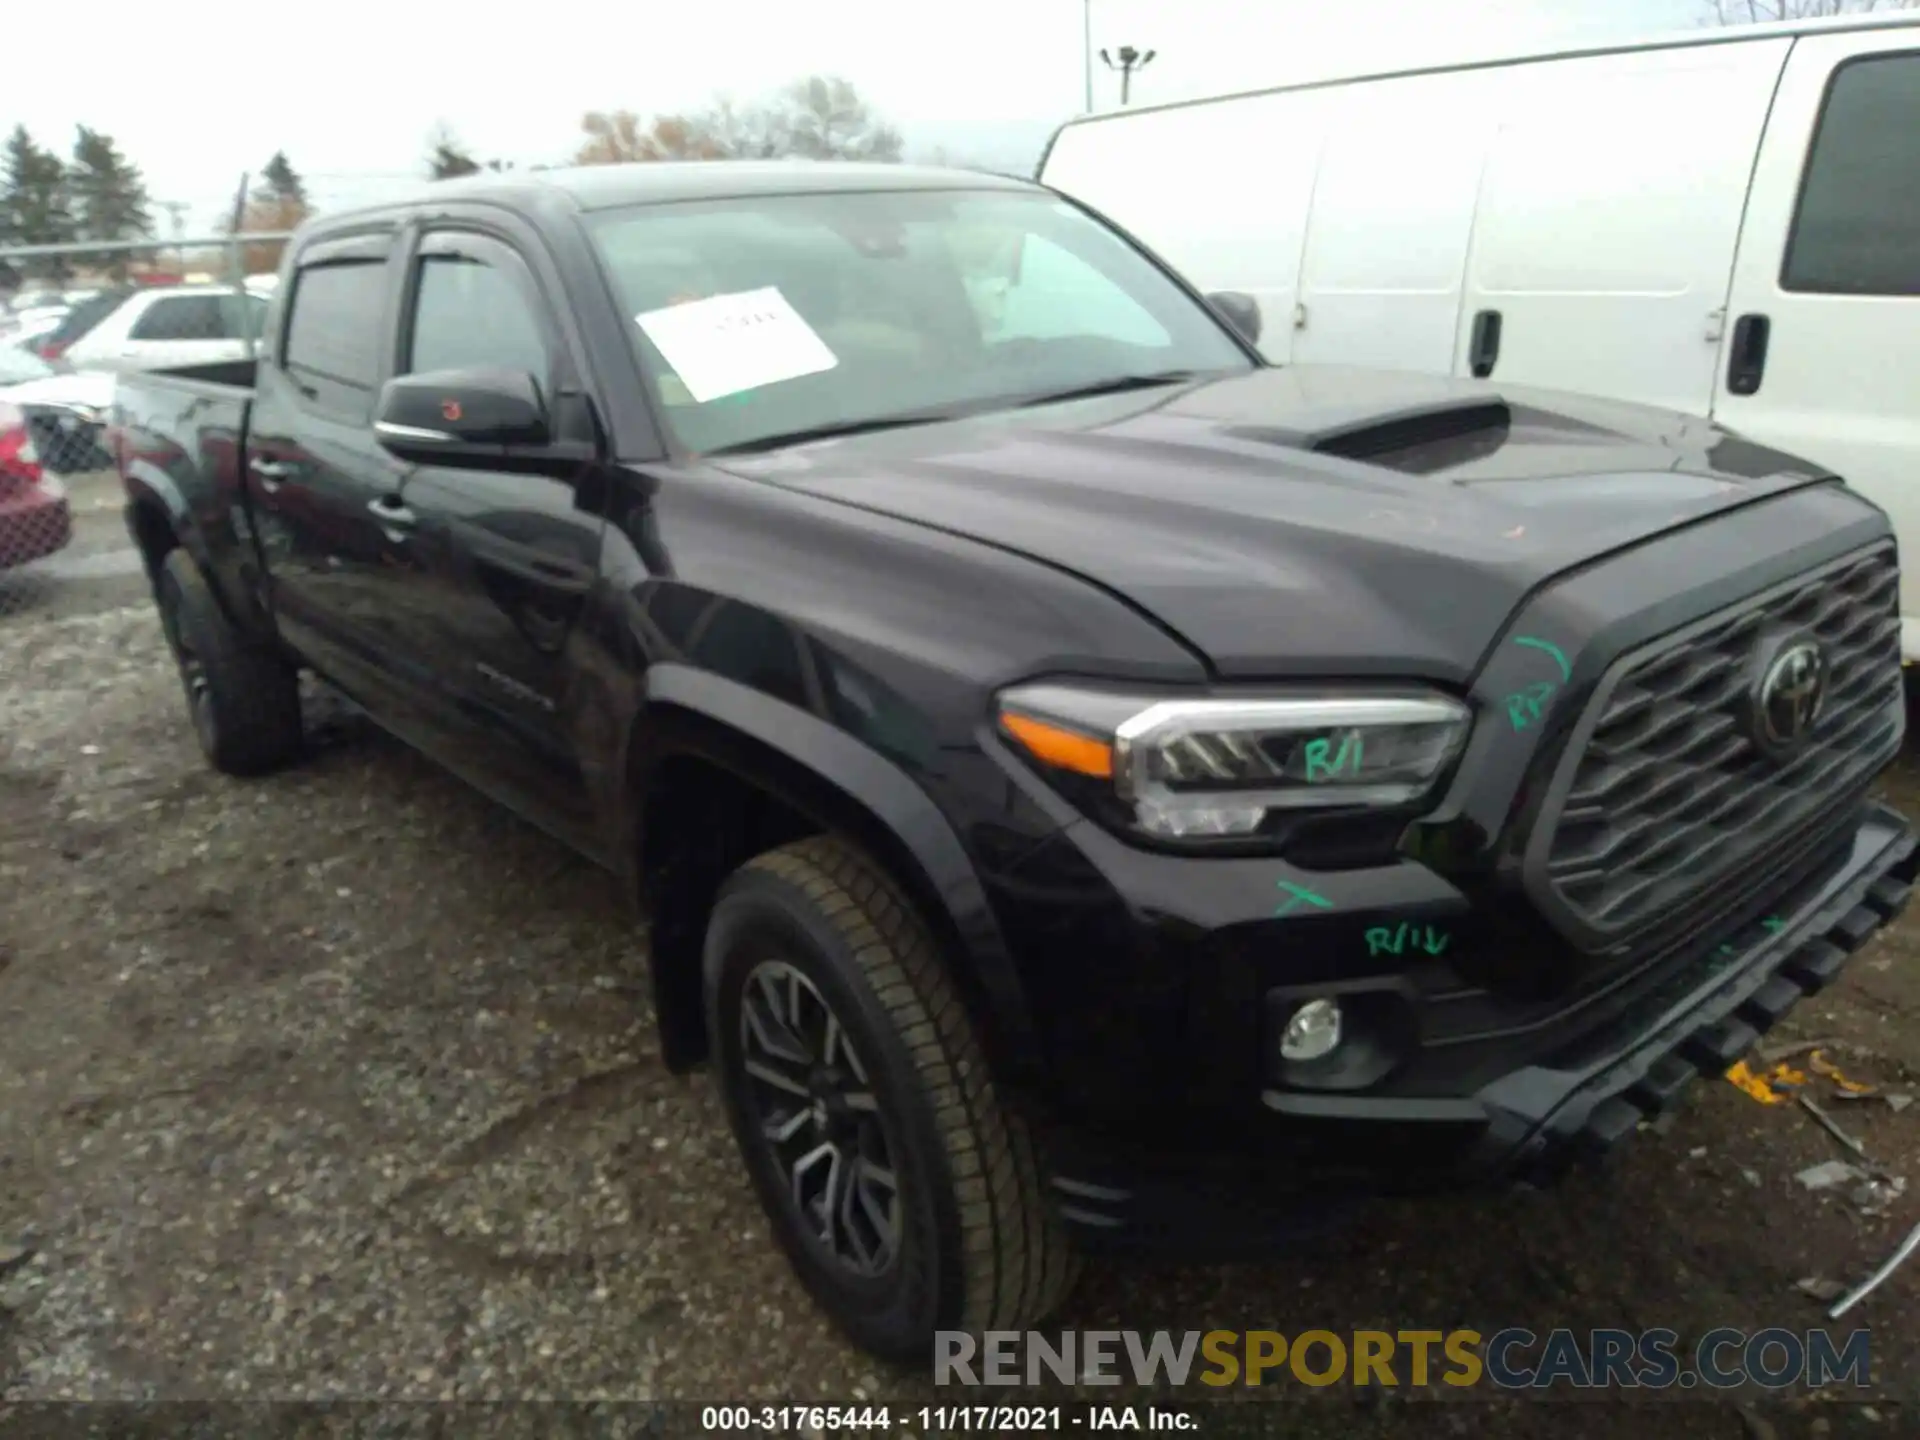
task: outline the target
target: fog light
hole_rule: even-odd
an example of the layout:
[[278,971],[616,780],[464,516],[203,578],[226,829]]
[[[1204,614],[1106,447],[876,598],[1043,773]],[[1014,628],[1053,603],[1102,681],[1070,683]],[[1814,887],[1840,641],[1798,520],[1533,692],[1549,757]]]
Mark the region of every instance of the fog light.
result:
[[1302,1004],[1287,1020],[1280,1041],[1280,1053],[1285,1060],[1299,1062],[1315,1060],[1332,1052],[1340,1043],[1342,1036],[1342,1011],[1338,1002],[1330,999],[1315,999]]

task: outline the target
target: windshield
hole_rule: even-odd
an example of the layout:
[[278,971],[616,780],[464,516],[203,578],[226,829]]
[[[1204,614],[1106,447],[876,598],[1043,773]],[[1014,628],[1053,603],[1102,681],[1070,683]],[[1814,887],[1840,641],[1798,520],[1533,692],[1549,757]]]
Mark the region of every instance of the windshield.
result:
[[0,345],[0,385],[9,385],[48,377],[57,373],[53,367],[30,352],[13,345]]
[[968,413],[1153,375],[1242,372],[1253,365],[1216,319],[1124,241],[1070,205],[1042,192],[940,190],[765,196],[626,209],[592,217],[594,239],[615,285],[661,410],[680,444],[698,453],[901,417]]

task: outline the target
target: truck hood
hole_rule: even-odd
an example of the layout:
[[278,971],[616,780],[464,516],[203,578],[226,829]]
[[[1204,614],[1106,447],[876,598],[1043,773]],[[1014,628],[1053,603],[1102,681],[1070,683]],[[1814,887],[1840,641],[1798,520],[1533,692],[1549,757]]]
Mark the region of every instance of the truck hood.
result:
[[979,540],[1076,573],[1155,617],[1226,676],[1391,675],[1464,683],[1524,596],[1554,575],[1722,511],[1831,476],[1695,418],[1579,397],[1414,374],[1335,367],[1290,367],[717,459],[730,472]]

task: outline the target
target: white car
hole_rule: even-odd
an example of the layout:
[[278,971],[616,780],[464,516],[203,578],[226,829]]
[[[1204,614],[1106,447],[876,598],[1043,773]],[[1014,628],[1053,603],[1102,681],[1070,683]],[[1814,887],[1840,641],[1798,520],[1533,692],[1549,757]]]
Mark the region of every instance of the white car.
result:
[[267,306],[266,297],[225,286],[140,287],[128,295],[110,312],[59,353],[75,369],[132,370],[163,369],[253,359]]

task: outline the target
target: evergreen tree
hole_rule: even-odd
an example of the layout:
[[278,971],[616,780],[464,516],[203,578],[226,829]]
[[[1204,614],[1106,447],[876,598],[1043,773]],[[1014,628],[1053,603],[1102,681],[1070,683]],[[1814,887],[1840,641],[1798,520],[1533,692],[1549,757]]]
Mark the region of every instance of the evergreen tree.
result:
[[[76,235],[66,168],[57,155],[35,143],[23,124],[17,126],[0,150],[0,243],[23,245],[53,245],[73,242]],[[56,257],[31,268],[56,279],[68,274],[68,266]]]
[[307,199],[304,184],[292,167],[283,151],[275,151],[261,172],[263,198],[271,202],[305,210]]
[[483,167],[447,128],[441,127],[435,132],[427,162],[430,179],[449,179],[476,173]]
[[79,126],[68,176],[76,232],[81,239],[115,241],[139,238],[152,232],[148,195],[139,170],[125,159],[109,135]]

